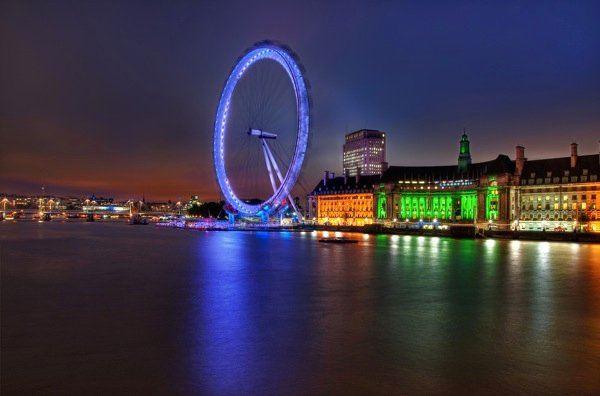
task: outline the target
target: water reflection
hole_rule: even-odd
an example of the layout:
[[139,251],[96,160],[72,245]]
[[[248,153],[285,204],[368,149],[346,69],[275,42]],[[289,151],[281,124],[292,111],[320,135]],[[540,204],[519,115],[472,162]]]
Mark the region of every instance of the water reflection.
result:
[[[199,245],[198,254],[198,299],[199,307],[195,321],[194,336],[196,348],[192,357],[192,376],[202,389],[210,394],[222,394],[235,393],[240,389],[293,389],[294,384],[305,375],[306,366],[301,363],[302,359],[295,364],[296,370],[290,370],[285,361],[297,361],[300,356],[319,346],[318,338],[312,337],[308,346],[306,336],[313,333],[311,321],[306,320],[310,313],[305,311],[309,306],[312,284],[306,278],[313,275],[302,267],[312,261],[300,259],[304,252],[311,256],[310,249],[315,247],[314,240],[265,232],[261,233],[215,233],[211,235],[211,243]],[[303,249],[299,241],[304,241],[308,250]]]
[[404,236],[373,236],[342,233],[342,237],[360,240],[356,245],[319,244],[322,233],[197,232],[103,224],[55,224],[0,225],[2,285],[2,394],[58,393],[85,394],[91,384],[106,383],[102,393],[231,394],[598,394],[600,379],[600,245],[492,240],[461,240]]
[[249,289],[248,269],[245,264],[249,262],[244,257],[247,251],[244,247],[244,241],[224,233],[219,235],[215,243],[203,246],[200,252],[203,272],[199,273],[198,280],[200,291],[198,298],[200,305],[196,310],[200,315],[194,334],[197,348],[193,357],[195,363],[193,367],[202,370],[197,375],[205,381],[202,385],[211,393],[220,394],[240,387],[244,384],[238,381],[244,380],[246,368],[258,364],[255,348],[260,345],[254,343],[256,326],[252,322]]
[[466,389],[487,393],[558,393],[572,389],[593,390],[597,384],[593,371],[599,368],[600,269],[592,253],[600,253],[597,246],[515,241],[477,240],[396,236],[363,236],[355,234],[334,234],[363,240],[357,245],[330,245],[317,242],[325,233],[279,235],[275,233],[213,233],[198,242],[195,321],[189,336],[194,339],[190,370],[191,379],[207,394],[236,393],[241,390],[253,393],[297,394],[308,393],[343,393],[350,389],[359,393],[393,393],[400,388],[413,393],[461,393]]

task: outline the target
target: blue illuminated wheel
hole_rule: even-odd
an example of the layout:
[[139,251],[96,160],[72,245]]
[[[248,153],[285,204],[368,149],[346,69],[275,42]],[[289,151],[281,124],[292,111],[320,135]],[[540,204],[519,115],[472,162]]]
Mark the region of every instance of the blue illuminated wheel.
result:
[[[307,149],[309,134],[309,97],[306,81],[295,55],[287,48],[272,42],[262,42],[247,50],[235,65],[226,81],[218,106],[214,129],[213,156],[217,180],[227,203],[227,211],[244,216],[269,215],[290,204],[294,205],[291,199],[291,192],[299,176]],[[281,99],[269,91],[275,85],[271,80],[279,74],[288,98]],[[256,181],[263,181],[268,188],[256,193],[244,185]],[[270,113],[287,115],[287,123],[269,123],[273,118]],[[260,161],[260,168],[250,166],[250,161]],[[244,95],[244,90],[250,93],[247,99]],[[287,99],[289,111],[285,109]],[[244,170],[248,173],[240,175]],[[279,151],[279,146],[285,146]]]

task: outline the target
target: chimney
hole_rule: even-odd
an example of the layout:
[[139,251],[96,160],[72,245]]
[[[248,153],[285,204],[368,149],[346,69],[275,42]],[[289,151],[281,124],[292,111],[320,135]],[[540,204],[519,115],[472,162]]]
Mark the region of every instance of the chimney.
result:
[[333,172],[330,173],[330,178],[331,180],[335,179],[335,173]]
[[577,159],[577,144],[575,143],[571,143],[571,157],[570,164],[571,168],[575,168],[576,167]]
[[516,167],[516,173],[519,177],[522,174],[524,166],[526,159],[524,156],[525,148],[522,146],[516,146],[516,159],[515,163]]
[[356,183],[358,186],[361,174],[361,169],[362,171],[361,167],[357,167],[356,176]]
[[349,174],[349,170],[350,169],[346,168],[344,170],[344,185],[346,185],[348,181]]
[[323,181],[323,185],[326,186],[327,184],[327,179],[329,179],[329,171],[326,170],[324,173]]

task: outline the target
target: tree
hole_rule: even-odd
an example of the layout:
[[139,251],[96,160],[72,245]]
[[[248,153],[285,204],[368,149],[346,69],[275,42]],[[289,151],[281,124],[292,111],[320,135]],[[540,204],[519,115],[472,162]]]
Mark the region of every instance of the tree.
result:
[[189,216],[195,217],[199,217],[202,216],[202,207],[196,203],[194,203],[187,208],[187,212]]

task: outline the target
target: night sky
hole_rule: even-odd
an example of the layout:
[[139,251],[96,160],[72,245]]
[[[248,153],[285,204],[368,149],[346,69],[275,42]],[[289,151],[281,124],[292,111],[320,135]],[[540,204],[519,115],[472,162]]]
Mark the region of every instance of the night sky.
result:
[[218,200],[219,194],[212,164],[212,139],[214,115],[224,81],[237,58],[255,42],[270,38],[287,44],[300,56],[312,88],[312,141],[302,176],[312,187],[326,169],[340,173],[343,135],[363,127],[387,131],[389,165],[443,165],[456,163],[459,139],[464,127],[470,136],[473,161],[493,160],[500,152],[514,158],[514,145],[525,145],[528,159],[569,155],[569,143],[576,141],[581,154],[597,154],[600,130],[600,1],[571,1],[375,2],[329,1],[262,2],[254,1],[4,1],[0,5],[0,192],[38,194],[44,184],[47,194],[106,195],[117,198],[184,199],[196,193],[204,200]]

